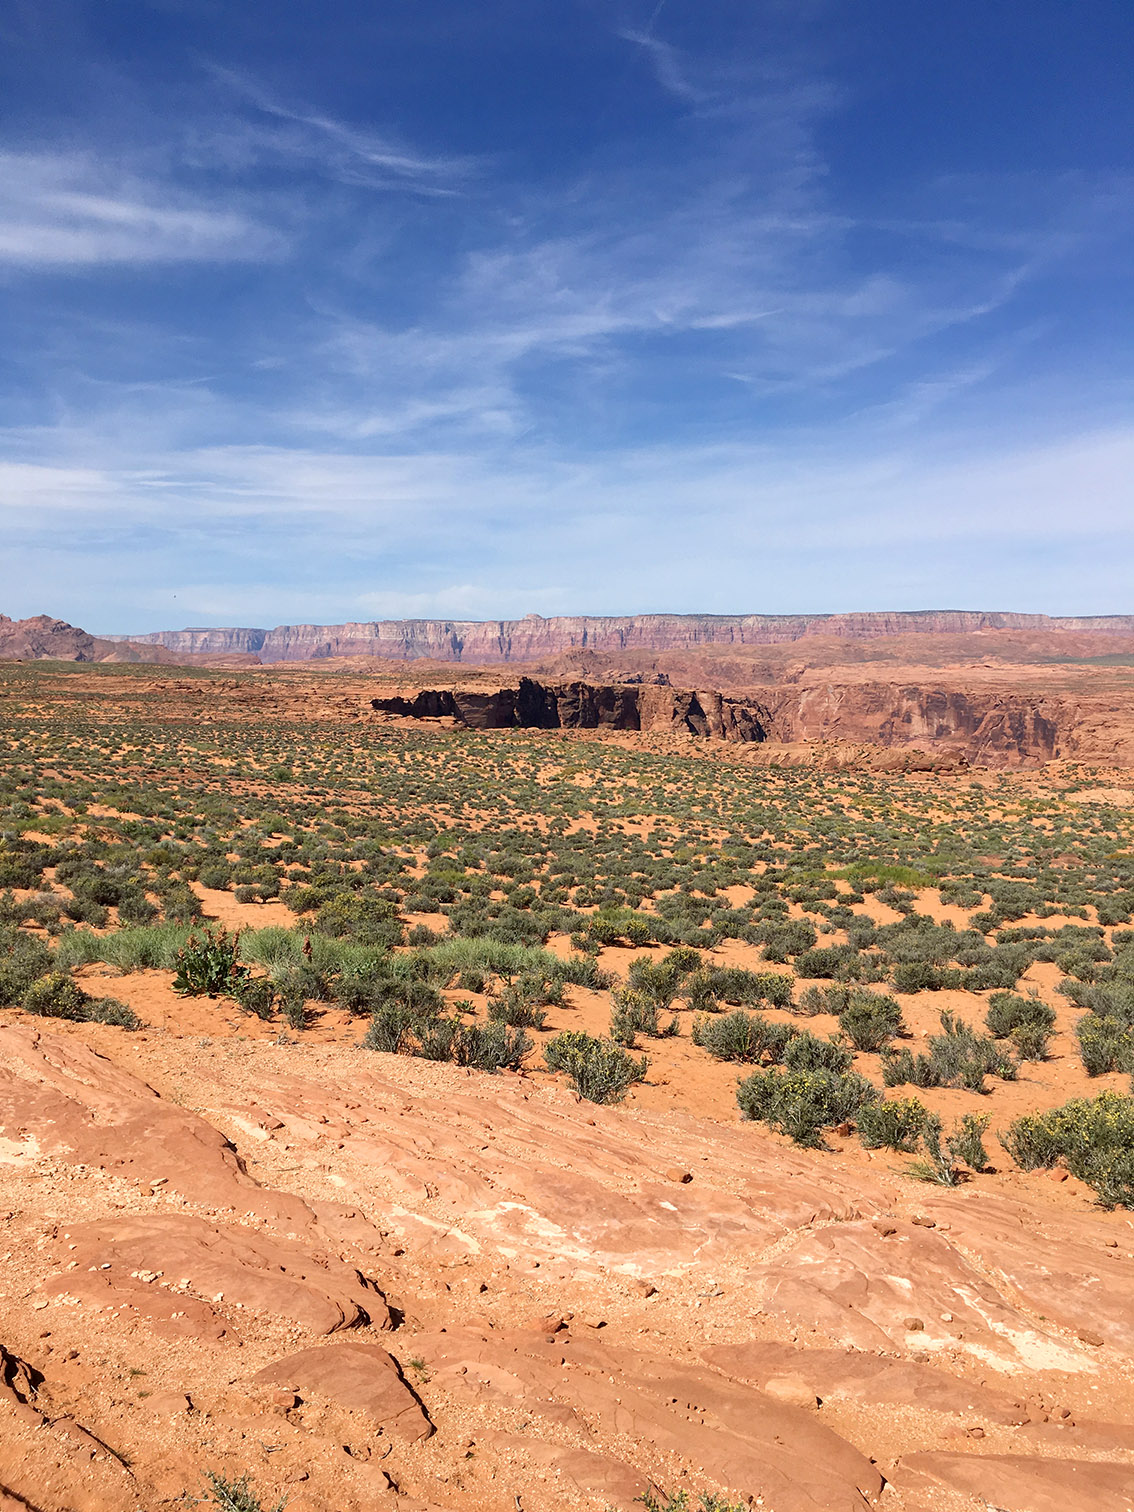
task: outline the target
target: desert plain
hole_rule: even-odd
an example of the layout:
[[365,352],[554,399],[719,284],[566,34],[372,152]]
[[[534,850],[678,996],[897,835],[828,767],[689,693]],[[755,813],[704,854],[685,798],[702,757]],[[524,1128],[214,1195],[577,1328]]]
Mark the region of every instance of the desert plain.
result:
[[[506,668],[350,655],[272,665],[168,651],[172,661],[44,658],[42,642],[0,668],[0,1508],[48,1512],[156,1512],[199,1504],[312,1512],[593,1512],[634,1508],[1056,1512],[1134,1507],[1134,853],[1133,638],[1010,630],[749,647],[564,653]],[[598,709],[594,723],[494,724],[521,676],[556,710]]]

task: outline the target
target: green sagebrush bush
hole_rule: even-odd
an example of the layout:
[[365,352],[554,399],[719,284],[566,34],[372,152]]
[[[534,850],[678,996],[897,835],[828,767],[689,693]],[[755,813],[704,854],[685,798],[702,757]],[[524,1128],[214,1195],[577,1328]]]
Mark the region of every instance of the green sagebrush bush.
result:
[[788,1043],[798,1032],[793,1026],[774,1022],[761,1015],[738,1010],[721,1016],[698,1015],[694,1020],[691,1035],[693,1043],[705,1049],[717,1059],[739,1062],[781,1062]]
[[753,1074],[738,1085],[736,1096],[743,1118],[765,1122],[803,1146],[818,1147],[823,1130],[856,1118],[864,1106],[879,1096],[877,1089],[865,1078],[853,1072],[824,1069],[778,1069],[774,1067]]
[[915,1055],[907,1048],[891,1053],[883,1065],[883,1080],[886,1086],[909,1084],[922,1088],[958,1086],[979,1093],[987,1092],[985,1077],[991,1074],[1005,1080],[1015,1080],[1019,1064],[992,1037],[979,1035],[968,1025],[946,1012],[941,1015],[942,1034],[929,1039],[930,1053]]
[[1055,1011],[1037,998],[1003,991],[990,995],[985,1025],[995,1038],[1010,1038],[1020,1059],[1038,1061],[1046,1059],[1051,1034],[1056,1022]]
[[655,1038],[671,1036],[678,1032],[679,1024],[675,1015],[664,1028],[660,1021],[660,1011],[657,999],[633,987],[625,987],[614,991],[610,1031],[610,1039],[629,1049],[636,1048],[639,1033]]
[[880,1099],[864,1103],[857,1117],[858,1134],[864,1146],[869,1149],[883,1148],[906,1153],[914,1153],[929,1114],[918,1098]]
[[0,1005],[13,1005],[20,1002],[31,984],[52,970],[55,959],[51,951],[38,939],[13,927],[0,927]]
[[1134,1097],[1108,1091],[1093,1099],[1074,1099],[1058,1107],[1015,1119],[1000,1141],[1013,1160],[1025,1170],[1050,1167],[1063,1158],[1071,1172],[1092,1187],[1104,1207],[1134,1207]]
[[900,1005],[891,997],[859,989],[849,993],[846,1005],[839,1014],[840,1028],[856,1051],[867,1052],[878,1051],[904,1029]]
[[102,999],[91,997],[65,972],[52,972],[31,983],[24,992],[20,1005],[32,1015],[77,1021],[102,1023],[130,1030],[138,1029],[142,1025],[136,1014],[126,1005],[115,999]]
[[638,1061],[613,1042],[596,1038],[582,1031],[568,1030],[554,1037],[544,1048],[544,1057],[549,1070],[565,1072],[580,1096],[595,1103],[614,1103],[622,1100],[631,1085],[645,1078],[649,1063],[645,1055]]

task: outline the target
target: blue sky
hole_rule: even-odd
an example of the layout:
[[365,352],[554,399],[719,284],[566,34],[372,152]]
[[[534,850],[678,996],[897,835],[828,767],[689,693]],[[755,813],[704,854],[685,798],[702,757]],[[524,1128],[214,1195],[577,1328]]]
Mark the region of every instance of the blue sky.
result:
[[661,611],[770,612],[957,606],[1077,613],[1134,611],[1134,376],[1131,371],[1134,11],[1121,0],[356,0],[6,0],[0,27],[0,611],[55,613],[95,630],[429,616],[468,618]]

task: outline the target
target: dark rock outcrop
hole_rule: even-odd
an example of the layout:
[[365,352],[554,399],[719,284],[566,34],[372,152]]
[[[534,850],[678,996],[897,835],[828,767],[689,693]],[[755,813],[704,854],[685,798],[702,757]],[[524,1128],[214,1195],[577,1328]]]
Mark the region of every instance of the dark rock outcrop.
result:
[[522,677],[516,687],[492,690],[426,689],[415,694],[374,698],[370,705],[378,712],[416,718],[450,718],[471,729],[531,728],[552,729],[606,729],[681,733],[738,742],[754,742],[766,739],[768,712],[759,705],[725,697],[717,692],[699,692],[654,685],[598,685],[577,681],[553,684]]

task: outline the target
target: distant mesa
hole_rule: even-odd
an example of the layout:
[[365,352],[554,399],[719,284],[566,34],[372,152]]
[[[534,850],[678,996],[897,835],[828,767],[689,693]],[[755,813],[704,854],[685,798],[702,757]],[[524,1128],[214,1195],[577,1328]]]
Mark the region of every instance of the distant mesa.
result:
[[470,664],[533,662],[579,650],[601,653],[690,651],[709,646],[724,647],[776,645],[816,636],[855,640],[907,635],[951,635],[1000,630],[1097,632],[1134,635],[1134,615],[1067,617],[1001,612],[928,610],[817,615],[757,615],[658,614],[631,616],[527,616],[519,620],[466,621],[426,619],[353,622],[330,626],[283,625],[271,630],[248,628],[193,628],[128,636],[133,643],[159,646],[183,654],[252,654],[266,663],[360,656],[407,660],[427,659]]
[[[54,660],[84,663],[148,663],[179,664],[186,658],[152,642],[141,645],[124,638],[97,637],[62,620],[46,615],[41,615],[19,620],[0,614],[0,661],[25,661]],[[213,653],[199,659],[211,665],[259,664],[259,658],[253,654]]]

